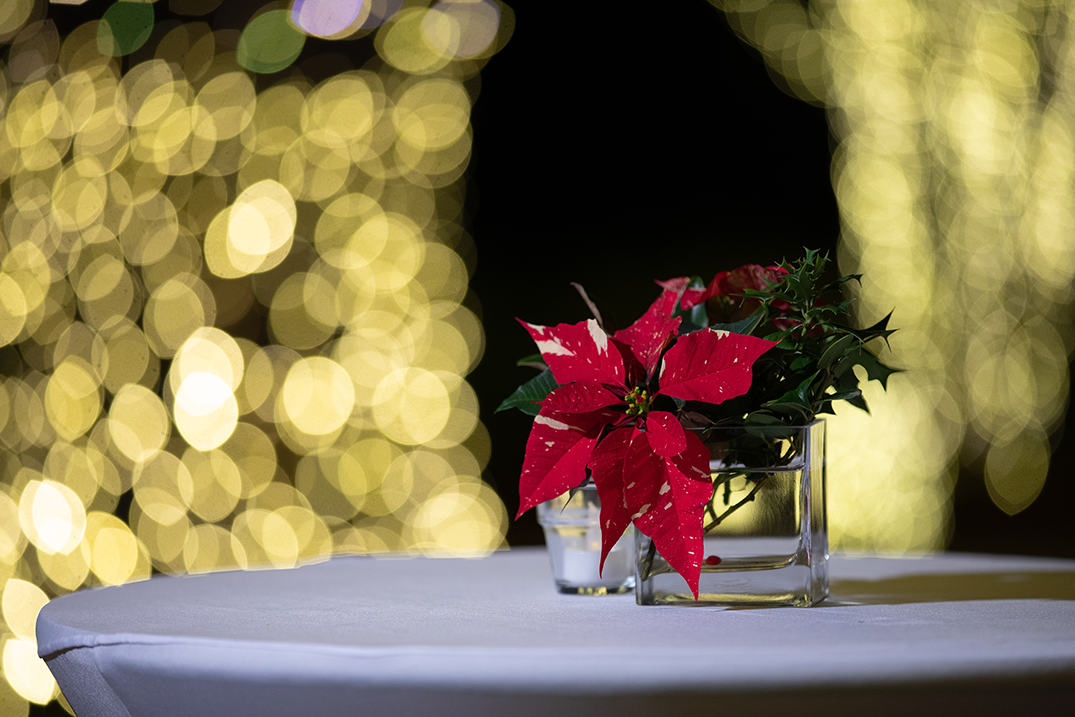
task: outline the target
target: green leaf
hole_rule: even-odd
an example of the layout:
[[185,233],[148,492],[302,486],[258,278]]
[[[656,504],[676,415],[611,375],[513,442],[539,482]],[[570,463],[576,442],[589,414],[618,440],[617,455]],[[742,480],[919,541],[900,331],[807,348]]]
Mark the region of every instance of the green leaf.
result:
[[516,408],[531,416],[536,416],[540,410],[540,406],[536,403],[544,400],[558,385],[552,375],[552,371],[544,371],[521,386],[509,397],[502,402],[494,412],[498,412],[512,408]]
[[846,399],[846,402],[853,406],[862,410],[869,414],[870,412],[869,408],[865,399],[860,394],[860,396],[853,398]]
[[831,344],[823,353],[818,363],[819,368],[825,370],[839,358],[843,356],[852,345],[858,341],[858,337],[851,333],[848,333]]
[[703,303],[692,307],[686,311],[675,314],[681,316],[683,320],[678,331],[678,335],[682,335],[706,328],[708,320],[705,304]]
[[811,411],[810,387],[819,374],[815,373],[806,378],[795,388],[787,392],[780,397],[764,404],[764,408],[785,412],[793,411],[806,412]]
[[774,403],[766,404],[767,409],[774,412],[783,414],[806,417],[812,412],[809,406],[790,403]]
[[901,369],[894,369],[884,364],[880,359],[867,349],[862,348],[853,354],[853,359],[854,363],[861,366],[865,369],[870,380],[876,380],[880,382],[883,388],[887,389],[887,381],[890,376],[896,373],[900,373]]
[[861,284],[862,274],[849,274],[841,277],[823,287],[820,293],[824,293],[851,281],[855,281]]
[[862,395],[862,391],[858,389],[854,389],[854,390],[838,392],[826,395],[826,399],[829,401],[835,401],[840,400],[849,401]]
[[746,425],[768,426],[779,425],[783,425],[783,421],[769,413],[762,410],[757,410],[748,414],[745,420]]
[[722,324],[715,324],[709,327],[711,330],[727,331],[731,333],[743,335],[750,335],[751,331],[760,323],[763,317],[763,313],[759,312],[747,318],[734,323]]
[[865,342],[875,338],[883,338],[888,345],[888,337],[895,333],[896,329],[888,329],[887,326],[892,315],[892,311],[889,314],[872,326],[864,329],[847,329]]

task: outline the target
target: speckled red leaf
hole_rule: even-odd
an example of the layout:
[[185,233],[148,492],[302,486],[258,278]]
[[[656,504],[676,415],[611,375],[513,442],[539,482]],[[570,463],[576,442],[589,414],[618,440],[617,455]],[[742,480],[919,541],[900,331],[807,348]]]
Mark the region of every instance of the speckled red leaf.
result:
[[607,335],[594,319],[572,325],[562,324],[551,327],[530,324],[519,320],[534,340],[544,360],[551,370],[558,384],[562,385],[577,381],[594,381],[622,386],[624,378],[623,361],[618,350],[612,346]]
[[576,414],[591,412],[617,404],[622,404],[624,401],[599,383],[591,381],[579,381],[555,388],[540,404],[551,412]]
[[535,505],[553,498],[579,485],[586,477],[585,468],[603,426],[609,422],[610,417],[600,412],[577,414],[558,414],[543,408],[535,418],[527,444],[519,486],[520,505],[516,518]]
[[691,282],[690,277],[678,277],[673,279],[662,281],[656,281],[658,285],[667,290],[682,294],[680,301],[680,308],[686,310],[705,301],[711,294],[707,288],[693,288],[689,286]]
[[600,519],[602,539],[602,550],[600,564],[601,572],[607,555],[631,522],[631,518],[624,501],[624,460],[632,438],[640,432],[631,425],[615,429],[604,438],[594,450],[588,463],[601,503]]
[[689,277],[677,277],[669,280],[657,280],[655,283],[663,289],[678,294],[684,291],[689,287],[691,280]]
[[646,429],[651,447],[660,456],[667,457],[680,454],[687,447],[686,432],[678,419],[673,414],[663,411],[653,411],[646,415]]
[[753,362],[777,343],[754,337],[708,329],[704,329],[680,337],[674,346],[665,353],[659,376],[661,394],[687,400],[696,400],[717,404],[748,392],[751,383]]
[[709,470],[709,452],[699,438],[690,432],[685,432],[687,448],[676,456],[663,457],[654,451],[647,433],[640,434],[633,439],[626,455],[624,472],[625,478],[624,494],[626,505],[636,528],[651,538],[660,554],[683,576],[696,599],[703,551],[702,522],[704,507],[712,495],[712,485]]
[[680,325],[681,317],[672,317],[680,295],[678,291],[665,290],[657,300],[652,304],[644,315],[628,328],[620,330],[614,334],[615,338],[629,347],[645,369],[647,378],[653,375],[663,350]]
[[620,352],[624,367],[624,385],[628,387],[635,387],[649,380],[645,369],[637,358],[633,353],[629,346],[614,338],[610,338],[612,344]]

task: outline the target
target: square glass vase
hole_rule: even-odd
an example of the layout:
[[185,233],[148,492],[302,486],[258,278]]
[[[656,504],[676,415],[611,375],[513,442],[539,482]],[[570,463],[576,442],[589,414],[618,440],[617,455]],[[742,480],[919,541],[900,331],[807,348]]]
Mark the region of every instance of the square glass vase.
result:
[[543,528],[554,581],[559,593],[581,595],[609,595],[630,593],[635,586],[633,528],[629,528],[612,549],[606,559],[603,571],[599,571],[601,550],[600,499],[592,481],[588,479],[580,487],[536,506],[538,521]]
[[703,516],[703,553],[697,602],[683,577],[656,551],[650,538],[636,531],[635,594],[638,605],[812,606],[828,596],[828,543],[825,486],[826,475],[825,422],[820,419],[806,426],[720,427],[699,433],[710,452],[710,467],[714,491]]

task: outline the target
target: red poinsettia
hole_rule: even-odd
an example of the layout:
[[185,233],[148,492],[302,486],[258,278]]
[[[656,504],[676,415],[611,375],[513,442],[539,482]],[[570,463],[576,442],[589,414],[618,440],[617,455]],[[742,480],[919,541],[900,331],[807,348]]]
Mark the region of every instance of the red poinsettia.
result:
[[693,432],[685,429],[673,412],[651,408],[659,396],[717,404],[747,392],[751,384],[753,363],[776,342],[706,328],[678,337],[667,351],[682,319],[672,316],[686,287],[686,278],[662,283],[663,293],[638,322],[609,336],[595,320],[547,327],[520,322],[532,336],[559,386],[544,399],[529,436],[520,483],[520,514],[579,485],[590,471],[601,499],[602,568],[608,553],[630,523],[652,539],[660,553],[686,580],[696,598],[702,557],[702,514],[712,492],[708,450]]
[[[747,264],[733,270],[719,272],[706,288],[686,288],[681,299],[681,308],[686,309],[704,303],[710,323],[733,323],[753,316],[762,304],[759,300],[739,296],[746,290],[766,291],[783,281],[788,272],[782,267],[773,265],[765,267],[755,264]],[[793,322],[778,315],[773,317],[773,326],[778,329],[790,328]],[[790,308],[786,302],[777,301],[772,306],[778,313]],[[674,285],[686,279],[673,279],[666,285]]]

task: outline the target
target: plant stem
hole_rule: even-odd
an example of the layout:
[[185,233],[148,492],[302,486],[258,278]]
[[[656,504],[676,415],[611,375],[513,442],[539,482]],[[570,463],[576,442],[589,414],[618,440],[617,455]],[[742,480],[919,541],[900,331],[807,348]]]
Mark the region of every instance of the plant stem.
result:
[[646,555],[641,564],[640,579],[644,580],[649,579],[653,561],[656,555],[656,546],[651,539]]
[[[703,535],[707,534],[715,528],[724,520],[747,503],[753,501],[756,494],[769,476],[765,475],[754,481],[754,485],[749,494],[726,510],[703,527]],[[649,579],[653,561],[656,556],[656,544],[651,540],[646,553],[640,563],[640,579],[644,580]],[[715,516],[712,506],[712,500],[705,510]],[[726,484],[730,478],[726,478],[722,481]]]
[[707,534],[715,528],[729,516],[747,503],[753,501],[756,494],[769,476],[765,475],[754,481],[754,485],[749,494],[741,500],[730,507],[703,527],[703,535]]

